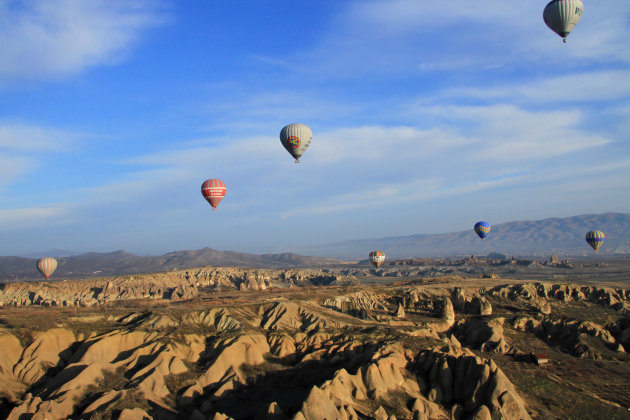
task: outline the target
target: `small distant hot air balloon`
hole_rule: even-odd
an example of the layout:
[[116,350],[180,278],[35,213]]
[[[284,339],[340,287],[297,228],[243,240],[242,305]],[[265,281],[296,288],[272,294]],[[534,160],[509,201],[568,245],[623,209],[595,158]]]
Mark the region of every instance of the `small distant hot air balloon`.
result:
[[312,139],[312,132],[310,128],[303,124],[296,123],[285,126],[280,133],[280,139],[282,144],[289,153],[295,158],[295,162],[298,163],[300,158],[309,146]]
[[580,20],[582,16],[584,8],[583,4],[581,0],[552,0],[546,6],[543,13],[543,18],[546,25],[553,31],[563,38],[563,42],[566,42],[566,38]]
[[209,202],[212,207],[212,210],[215,211],[218,204],[222,200],[226,193],[226,186],[221,180],[217,179],[208,179],[202,184],[201,188],[201,192],[205,199]]
[[491,225],[488,222],[482,221],[478,222],[474,225],[474,230],[477,234],[482,240],[486,238],[491,229]]
[[47,279],[51,276],[57,267],[57,262],[55,258],[49,257],[45,257],[37,261],[37,267],[41,274]]
[[596,230],[592,231],[588,231],[585,238],[588,244],[597,252],[599,248],[603,243],[605,239],[605,234],[601,231]]
[[381,251],[373,251],[369,253],[369,258],[372,264],[377,268],[384,262],[385,258],[385,253]]

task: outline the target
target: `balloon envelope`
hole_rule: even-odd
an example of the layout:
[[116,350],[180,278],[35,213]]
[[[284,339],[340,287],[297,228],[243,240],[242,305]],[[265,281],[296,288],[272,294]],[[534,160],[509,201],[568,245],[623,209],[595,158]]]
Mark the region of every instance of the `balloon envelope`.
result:
[[371,251],[369,255],[370,262],[377,268],[384,262],[385,258],[385,253],[381,251]]
[[282,144],[289,153],[296,159],[296,163],[298,163],[299,159],[309,146],[312,139],[312,132],[310,128],[303,124],[296,123],[285,126],[280,133],[280,139]]
[[599,248],[603,243],[605,239],[605,234],[601,231],[596,230],[592,231],[588,231],[585,238],[588,244],[597,252]]
[[566,38],[580,20],[581,19],[584,8],[583,4],[581,0],[553,0],[548,3],[543,12],[543,18],[546,25],[552,30],[564,39]]
[[49,257],[45,257],[37,261],[37,267],[41,274],[47,279],[51,276],[57,267],[57,262],[55,258]]
[[226,193],[226,186],[221,180],[217,179],[208,179],[202,184],[201,188],[201,192],[205,199],[209,202],[215,212],[218,203],[222,200]]
[[486,238],[491,229],[491,225],[488,222],[482,221],[478,222],[474,225],[474,230],[481,239],[482,239]]

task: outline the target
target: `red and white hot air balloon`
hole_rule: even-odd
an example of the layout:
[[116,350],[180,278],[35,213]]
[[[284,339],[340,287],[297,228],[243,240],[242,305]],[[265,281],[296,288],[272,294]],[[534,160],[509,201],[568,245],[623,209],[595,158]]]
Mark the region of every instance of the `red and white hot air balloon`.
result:
[[213,211],[215,211],[218,204],[222,200],[226,193],[226,186],[222,180],[216,179],[208,179],[202,184],[201,188],[201,192],[205,199],[209,202],[212,207]]
[[45,276],[47,280],[53,273],[57,267],[57,262],[55,258],[49,257],[45,257],[37,261],[37,267],[41,274]]

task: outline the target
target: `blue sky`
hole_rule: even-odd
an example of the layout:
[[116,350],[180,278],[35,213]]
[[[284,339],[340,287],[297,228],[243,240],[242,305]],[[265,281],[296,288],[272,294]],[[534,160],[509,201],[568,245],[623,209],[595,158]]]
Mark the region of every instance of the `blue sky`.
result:
[[[36,0],[25,2],[0,0],[0,238],[0,255],[18,255],[55,248],[106,252],[121,249],[145,255],[206,247],[261,253],[299,250],[312,245],[353,239],[468,230],[481,218],[493,223],[613,211],[630,213],[630,3],[616,0],[586,1],[584,16],[565,44],[543,24],[542,11],[547,1],[499,2],[495,0],[434,2],[410,0],[372,1],[188,1]],[[277,135],[284,124],[302,122],[313,128],[313,142],[298,165],[282,147]],[[221,178],[229,188],[216,213],[200,195],[201,183],[208,178]]]

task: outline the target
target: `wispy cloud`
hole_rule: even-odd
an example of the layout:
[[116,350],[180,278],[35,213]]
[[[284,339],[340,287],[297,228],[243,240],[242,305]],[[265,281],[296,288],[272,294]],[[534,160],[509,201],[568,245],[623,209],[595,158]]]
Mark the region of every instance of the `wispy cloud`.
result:
[[66,153],[72,150],[77,152],[83,134],[54,128],[16,123],[4,123],[0,122],[0,191],[2,191],[14,182],[26,175],[31,173],[41,166],[46,159],[52,153]]
[[495,101],[502,100],[531,101],[551,103],[576,102],[580,101],[591,102],[608,101],[630,97],[630,71],[626,70],[591,71],[571,74],[563,74],[558,76],[537,79],[515,84],[507,84],[500,86],[488,86],[481,88],[461,88],[449,90],[440,95],[436,95],[432,100],[451,98],[471,98]]
[[165,22],[164,15],[157,10],[156,3],[141,1],[129,2],[117,0],[63,0],[57,1],[36,0],[20,4],[4,1],[0,3],[0,42],[2,54],[0,54],[0,82],[15,79],[44,79],[76,73],[90,66],[114,63],[121,59],[129,48],[138,41],[143,30],[147,28]]
[[419,203],[437,199],[473,193],[515,184],[527,177],[521,174],[500,176],[495,179],[461,180],[455,182],[451,179],[426,179],[422,178],[388,185],[384,187],[373,187],[366,185],[359,191],[347,194],[342,194],[328,198],[325,203],[295,208],[282,213],[283,218],[293,217],[297,215],[311,214],[315,215],[330,214],[374,207],[394,207],[402,204]]
[[588,148],[600,147],[611,142],[607,138],[583,131],[580,127],[584,119],[581,111],[573,110],[551,111],[529,111],[510,105],[470,106],[444,105],[425,106],[421,105],[412,109],[411,113],[436,116],[446,123],[452,125],[456,132],[461,131],[460,136],[476,139],[476,149],[473,153],[474,158],[482,160],[497,159],[508,161],[522,161],[530,159],[542,159],[565,154]]
[[81,135],[79,134],[55,128],[21,124],[17,123],[0,123],[0,150],[19,152],[32,152],[65,151],[74,146],[76,147],[77,142]]
[[[512,3],[484,0],[473,3],[457,0],[446,2],[432,2],[408,0],[394,0],[386,2],[371,0],[350,3],[331,21],[321,42],[312,49],[297,52],[286,57],[278,58],[278,62],[292,62],[309,63],[300,70],[318,79],[329,78],[351,79],[376,75],[387,78],[441,71],[475,72],[507,67],[530,68],[541,63],[552,64],[564,70],[590,64],[597,60],[611,60],[618,63],[627,63],[630,59],[630,50],[626,46],[625,35],[628,31],[628,19],[630,8],[626,3],[613,0],[604,0],[587,5],[583,19],[572,33],[568,44],[563,44],[558,36],[546,27],[541,16],[545,3],[529,2]],[[268,61],[277,61],[268,56]]]
[[47,207],[37,207],[13,209],[0,209],[0,224],[4,226],[4,230],[9,230],[23,228],[34,228],[52,223],[56,225],[63,224],[62,219],[69,214],[68,209],[61,205]]
[[4,190],[7,186],[11,184],[20,177],[34,170],[38,165],[36,161],[30,158],[0,154],[0,192]]

